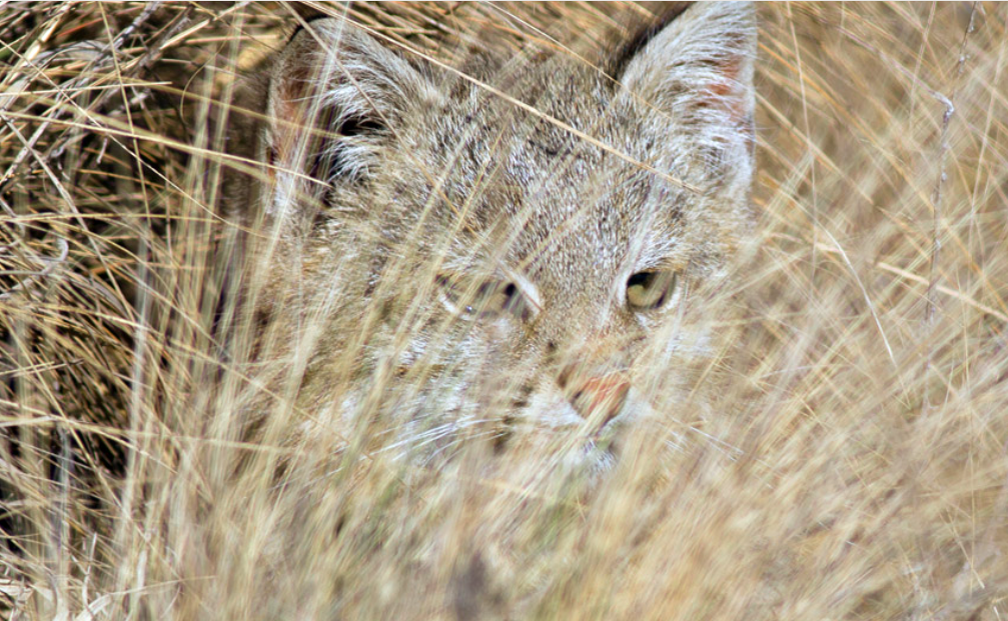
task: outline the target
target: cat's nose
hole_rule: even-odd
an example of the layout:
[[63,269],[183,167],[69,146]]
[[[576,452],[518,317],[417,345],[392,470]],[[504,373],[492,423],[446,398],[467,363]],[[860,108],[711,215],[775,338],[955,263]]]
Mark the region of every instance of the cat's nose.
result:
[[559,375],[558,382],[565,391],[572,406],[584,419],[596,421],[598,430],[618,415],[626,402],[630,386],[629,378],[623,372],[614,372],[603,375],[587,375],[578,372],[577,365],[570,365]]

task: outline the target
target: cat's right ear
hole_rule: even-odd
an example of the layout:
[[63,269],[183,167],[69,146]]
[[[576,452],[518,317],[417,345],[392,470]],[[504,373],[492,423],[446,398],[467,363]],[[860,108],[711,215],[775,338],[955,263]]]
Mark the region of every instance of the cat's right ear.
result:
[[689,130],[699,143],[722,153],[725,161],[732,162],[727,168],[735,172],[739,186],[749,186],[753,159],[755,94],[753,84],[755,59],[757,51],[757,27],[754,7],[748,2],[699,2],[669,12],[662,27],[647,31],[629,43],[623,53],[617,56],[613,72],[627,90],[648,103],[649,108],[661,112],[661,117]]
[[269,80],[266,124],[261,143],[260,160],[266,163],[267,174],[273,183],[274,191],[266,210],[275,216],[310,199],[318,199],[335,184],[365,183],[381,163],[383,153],[396,126],[410,108],[430,99],[435,94],[430,81],[410,62],[352,24],[343,20],[327,18],[312,21],[294,35],[274,64]]

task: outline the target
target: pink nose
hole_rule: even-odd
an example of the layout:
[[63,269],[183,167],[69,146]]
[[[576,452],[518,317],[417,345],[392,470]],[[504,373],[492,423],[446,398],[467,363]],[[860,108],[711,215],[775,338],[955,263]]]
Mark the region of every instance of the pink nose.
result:
[[[568,392],[570,402],[578,413],[586,419],[594,417],[599,419],[599,427],[603,426],[619,414],[626,401],[630,385],[629,381],[626,375],[622,373],[613,373],[600,377],[590,376],[586,378],[575,378]],[[560,380],[571,377],[574,373],[563,373]],[[561,381],[562,386],[568,382]]]

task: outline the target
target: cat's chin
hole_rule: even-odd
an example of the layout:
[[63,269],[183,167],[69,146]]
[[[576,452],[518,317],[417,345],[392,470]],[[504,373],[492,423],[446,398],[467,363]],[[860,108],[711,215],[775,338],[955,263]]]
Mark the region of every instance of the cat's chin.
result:
[[562,467],[569,476],[586,477],[590,483],[597,483],[599,479],[614,469],[619,460],[618,443],[614,441],[598,441],[592,438],[584,438],[578,445],[573,447],[563,455]]
[[566,476],[587,476],[593,480],[613,470],[619,460],[620,450],[629,428],[629,424],[636,416],[628,410],[599,427],[586,420],[567,402],[559,400],[535,412],[527,412],[521,418],[527,422],[523,433],[539,436],[528,443],[537,446],[544,452],[543,457],[558,467]]

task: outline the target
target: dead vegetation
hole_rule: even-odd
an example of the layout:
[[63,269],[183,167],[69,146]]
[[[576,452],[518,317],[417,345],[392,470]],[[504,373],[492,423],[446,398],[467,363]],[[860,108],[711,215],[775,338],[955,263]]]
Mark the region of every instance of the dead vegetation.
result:
[[[295,448],[246,444],[234,427],[251,386],[220,328],[232,321],[226,249],[241,227],[217,210],[223,167],[250,164],[222,154],[224,134],[208,122],[211,101],[228,101],[235,78],[281,44],[301,17],[286,4],[52,3],[4,4],[0,14],[0,529],[0,612],[13,619],[232,618],[1001,619],[1008,604],[1008,341],[1008,77],[1008,8],[994,3],[762,6],[757,76],[759,237],[745,258],[740,288],[724,294],[742,310],[742,320],[724,328],[738,336],[717,362],[731,380],[716,413],[671,411],[665,428],[635,434],[615,471],[593,486],[554,476],[529,446],[489,458],[478,449],[436,467],[396,459],[369,430],[339,430]],[[593,6],[360,4],[348,16],[424,53],[451,63],[462,48],[444,40],[511,46],[526,36],[558,42],[610,25],[606,12]],[[624,16],[649,9],[624,5],[608,8]]]

